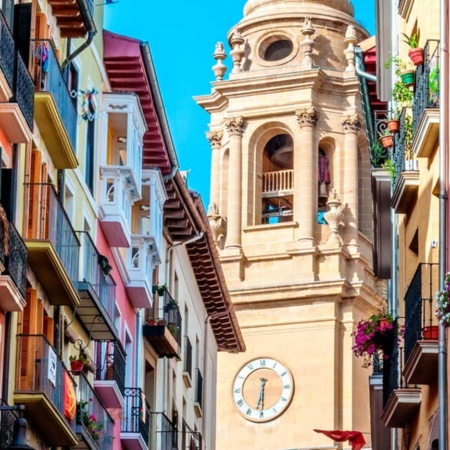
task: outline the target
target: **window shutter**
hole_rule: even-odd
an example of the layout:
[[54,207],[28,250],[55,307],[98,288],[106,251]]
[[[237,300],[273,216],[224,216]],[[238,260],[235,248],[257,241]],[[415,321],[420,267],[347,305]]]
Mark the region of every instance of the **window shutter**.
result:
[[2,11],[5,18],[10,29],[12,30],[13,28],[13,24],[14,4],[14,0],[2,0]]
[[22,57],[26,67],[29,67],[30,46],[31,32],[32,3],[24,3],[22,4],[18,4],[14,6],[14,30],[13,34],[16,46],[17,49]]
[[28,239],[36,239],[38,234],[40,211],[40,186],[33,183],[40,183],[41,179],[41,169],[42,153],[34,149],[31,156],[30,179],[31,185],[29,189],[28,208],[28,226],[27,235]]

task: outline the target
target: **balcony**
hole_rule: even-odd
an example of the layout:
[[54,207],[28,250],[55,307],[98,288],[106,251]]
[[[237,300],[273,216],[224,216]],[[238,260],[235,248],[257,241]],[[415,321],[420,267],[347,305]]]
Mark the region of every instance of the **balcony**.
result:
[[398,329],[394,321],[394,332],[384,347],[383,352],[388,357],[383,360],[383,396],[384,410],[381,418],[386,428],[404,428],[408,422],[412,420],[420,408],[421,398],[421,390],[417,388],[411,388],[404,384],[403,377],[399,376],[402,372],[402,365],[403,349],[399,348]]
[[440,44],[438,40],[428,40],[424,48],[424,64],[418,67],[416,71],[413,110],[413,123],[414,137],[412,145],[412,151],[418,157],[429,157],[438,145],[439,131],[439,76],[440,72],[439,53]]
[[263,173],[262,182],[262,196],[263,200],[262,223],[277,223],[292,220],[293,210],[293,204],[294,170],[280,170],[278,171]]
[[104,257],[99,253],[91,238],[87,232],[77,232],[78,239],[81,244],[81,280],[77,283],[79,296],[81,301],[77,309],[77,314],[86,330],[93,340],[118,340],[118,332],[114,323],[114,314],[116,285],[111,276],[102,270],[100,263]]
[[121,434],[121,442],[123,447],[127,450],[148,450],[150,422],[150,408],[146,400],[142,389],[138,388],[125,388],[123,415]]
[[[13,438],[13,429],[14,422],[18,417],[17,413],[13,411],[9,411],[5,410],[6,411],[0,411],[0,449],[7,449],[10,444]],[[4,402],[0,398],[0,406],[11,406]]]
[[116,340],[111,342],[102,342],[97,344],[96,356],[97,369],[94,382],[94,388],[106,408],[123,408],[124,401],[123,397],[125,389],[124,381],[125,379],[125,369],[126,359],[125,352],[120,341]]
[[416,200],[419,186],[419,174],[417,161],[413,156],[411,149],[411,117],[408,116],[408,110],[404,108],[400,117],[400,131],[395,137],[395,144],[392,157],[395,169],[395,173],[393,185],[393,192],[391,202],[391,206],[396,213],[403,214],[408,212]]
[[77,291],[74,286],[78,281],[79,259],[79,253],[80,245],[75,232],[52,184],[25,184],[26,200],[28,207],[28,227],[26,231],[24,240],[28,250],[28,260],[29,264],[41,283],[51,304],[58,305],[78,306],[80,300]]
[[185,342],[183,356],[183,362],[184,360],[183,368],[183,372],[182,374],[184,383],[187,388],[192,388],[192,345],[188,336],[185,336]]
[[[3,267],[3,272],[0,276],[0,310],[9,312],[16,311],[22,311],[26,304],[26,278],[27,256],[27,249],[19,234],[13,224],[8,222],[6,218],[0,222],[0,274]],[[0,204],[0,210],[4,212]]]
[[[42,137],[56,169],[74,169],[79,165],[75,153],[78,116],[64,78],[56,55],[50,40],[31,40],[31,49],[32,71],[35,82],[35,102],[34,107],[35,119]],[[47,55],[46,59],[42,55]]]
[[52,7],[52,13],[56,19],[57,25],[60,30],[61,36],[67,38],[81,38],[85,36],[87,32],[93,31],[95,30],[94,17],[94,0],[48,0],[48,2]]
[[16,50],[13,38],[3,15],[0,10],[0,47],[2,50],[0,57],[0,120],[3,126],[3,129],[9,142],[14,143],[26,143],[32,140],[33,121],[34,95],[34,88],[33,81],[24,62]]
[[76,430],[79,442],[74,448],[78,449],[99,450],[110,450],[113,446],[113,429],[114,425],[113,421],[99,398],[96,394],[85,375],[81,373],[78,378],[77,393],[77,409]]
[[202,407],[203,403],[202,404],[203,398],[203,377],[201,372],[199,368],[197,368],[196,371],[195,393],[194,402],[194,410],[196,414],[197,418],[201,418],[203,415]]
[[439,265],[431,263],[421,263],[418,268],[410,284],[405,296],[405,365],[403,373],[407,384],[424,384],[428,385],[437,382],[438,360],[438,323],[434,313],[435,308],[434,298],[439,286]]
[[70,400],[65,405],[64,394],[66,390],[74,392],[74,383],[64,365],[53,348],[43,335],[17,335],[17,356],[16,379],[14,395],[14,403],[26,405],[26,415],[45,438],[47,445],[57,447],[71,447],[77,445],[78,441],[76,436],[75,403],[74,398],[72,419],[65,416],[71,407]]
[[119,166],[104,166],[100,168],[100,203],[99,212],[102,228],[111,247],[129,247],[130,245],[132,203],[139,199],[139,195],[136,186],[131,169]]
[[148,324],[143,326],[143,332],[144,336],[154,349],[158,353],[159,357],[176,358],[180,357],[182,323],[181,314],[175,302],[167,291],[164,296],[164,305],[162,314],[162,318],[157,318],[149,320]]
[[125,255],[126,289],[133,307],[150,309],[153,305],[152,284],[152,276],[155,265],[159,263],[159,260],[155,246],[155,239],[149,235],[131,235],[131,246],[126,249]]
[[151,434],[150,439],[150,450],[169,450],[178,449],[178,434],[176,424],[172,423],[164,413],[150,413]]
[[203,450],[202,441],[202,436],[200,432],[196,432],[191,429],[183,419],[182,432],[182,443],[181,450]]

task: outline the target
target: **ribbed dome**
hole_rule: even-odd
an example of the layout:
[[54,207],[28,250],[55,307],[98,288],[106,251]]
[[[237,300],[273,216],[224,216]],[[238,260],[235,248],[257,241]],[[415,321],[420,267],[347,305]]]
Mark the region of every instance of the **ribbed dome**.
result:
[[244,16],[253,15],[251,16],[261,15],[274,14],[289,10],[295,10],[296,12],[309,14],[317,8],[321,8],[325,7],[331,9],[350,15],[352,18],[354,15],[354,9],[350,0],[248,0],[244,8]]

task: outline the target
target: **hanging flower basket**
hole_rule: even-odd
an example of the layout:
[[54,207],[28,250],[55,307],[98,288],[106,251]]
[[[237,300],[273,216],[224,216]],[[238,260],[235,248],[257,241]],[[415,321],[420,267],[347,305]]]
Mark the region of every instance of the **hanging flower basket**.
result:
[[77,373],[82,372],[82,371],[84,367],[84,363],[78,360],[75,360],[70,362],[72,372]]
[[450,273],[447,273],[446,277],[445,277],[443,289],[436,293],[436,309],[435,313],[440,323],[446,327],[450,327]]
[[387,120],[387,126],[390,132],[393,133],[398,133],[399,129],[399,120],[397,119]]
[[415,66],[419,66],[423,64],[424,60],[424,52],[423,48],[415,48],[409,50],[408,54],[412,62]]
[[422,328],[422,335],[424,340],[437,340],[439,337],[439,328],[436,324],[431,326],[425,327]]
[[403,83],[406,87],[413,86],[414,84],[414,72],[415,71],[409,70],[401,73],[401,79]]
[[380,137],[380,139],[381,143],[384,148],[389,148],[393,147],[394,144],[392,135],[388,134],[390,135],[384,135]]

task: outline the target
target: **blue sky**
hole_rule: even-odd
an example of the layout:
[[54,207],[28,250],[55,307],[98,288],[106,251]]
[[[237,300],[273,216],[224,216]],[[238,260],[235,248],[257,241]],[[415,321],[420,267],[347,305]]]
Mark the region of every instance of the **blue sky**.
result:
[[[208,130],[209,116],[193,101],[192,96],[208,94],[210,90],[210,83],[214,78],[211,68],[215,63],[212,57],[215,45],[219,41],[226,43],[227,31],[242,18],[245,0],[230,0],[225,3],[208,0],[182,1],[120,0],[117,4],[105,5],[105,29],[149,42],[173,139],[180,163],[180,170],[190,170],[188,180],[189,188],[200,192],[207,209],[209,200],[211,150],[204,134]],[[374,32],[374,0],[353,0],[356,19],[372,33]],[[229,66],[230,56],[224,62]]]

